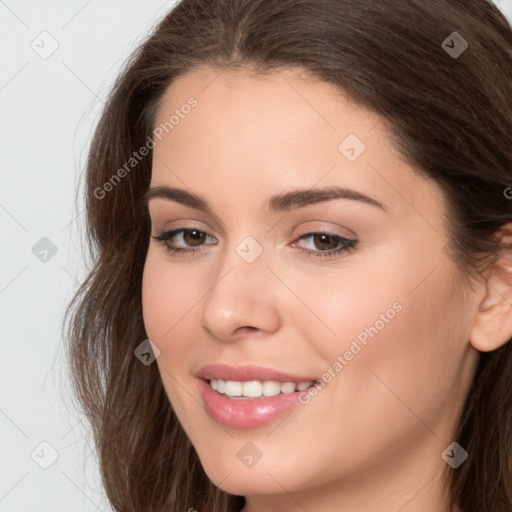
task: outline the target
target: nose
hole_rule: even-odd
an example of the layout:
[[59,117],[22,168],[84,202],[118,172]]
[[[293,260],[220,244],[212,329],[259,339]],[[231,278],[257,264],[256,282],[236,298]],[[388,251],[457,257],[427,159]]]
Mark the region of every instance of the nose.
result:
[[202,302],[201,322],[202,328],[208,332],[210,336],[222,341],[232,341],[249,333],[258,336],[274,332],[279,329],[280,321],[278,306],[279,282],[267,267],[264,259],[261,255],[256,261],[249,263],[242,260],[234,250],[230,257],[226,257],[220,269],[216,274],[209,291]]

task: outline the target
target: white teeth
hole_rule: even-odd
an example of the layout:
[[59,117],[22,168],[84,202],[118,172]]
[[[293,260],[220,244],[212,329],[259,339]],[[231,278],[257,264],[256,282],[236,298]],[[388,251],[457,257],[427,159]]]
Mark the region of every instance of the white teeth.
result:
[[286,394],[292,393],[295,392],[296,384],[292,382],[286,382],[281,384],[281,393]]
[[280,383],[276,381],[264,381],[262,387],[262,392],[263,396],[267,397],[274,396],[280,394],[281,390],[281,383]]
[[246,397],[260,397],[262,394],[262,388],[263,386],[261,382],[257,381],[250,381],[248,382],[244,382],[242,385],[242,395]]
[[312,383],[313,382],[305,382],[297,384],[297,389],[298,391],[302,391],[310,387]]
[[225,389],[224,393],[229,396],[241,396],[242,394],[242,382],[228,381],[226,382],[225,383]]
[[290,394],[296,391],[302,391],[308,388],[315,383],[312,381],[298,383],[290,382],[266,381],[249,381],[245,382],[233,381],[226,381],[219,379],[210,379],[210,386],[216,391],[231,397],[251,398],[268,397],[275,396],[281,394]]

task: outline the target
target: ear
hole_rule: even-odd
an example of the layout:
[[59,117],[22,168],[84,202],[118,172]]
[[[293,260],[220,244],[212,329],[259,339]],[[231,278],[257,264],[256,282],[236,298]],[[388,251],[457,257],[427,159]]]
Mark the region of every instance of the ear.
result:
[[470,335],[471,346],[482,352],[487,352],[495,350],[508,342],[512,337],[512,222],[500,229],[502,248],[499,257],[492,265],[486,274],[483,298],[480,302],[478,310]]

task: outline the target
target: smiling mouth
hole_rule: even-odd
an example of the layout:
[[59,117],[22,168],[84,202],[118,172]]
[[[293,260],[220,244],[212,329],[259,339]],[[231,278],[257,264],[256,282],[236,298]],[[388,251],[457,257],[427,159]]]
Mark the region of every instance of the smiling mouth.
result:
[[227,381],[220,379],[211,379],[207,381],[212,389],[225,396],[232,399],[246,400],[276,396],[281,394],[285,395],[306,390],[314,385],[318,381],[290,382],[268,381],[259,381],[255,380],[249,381]]

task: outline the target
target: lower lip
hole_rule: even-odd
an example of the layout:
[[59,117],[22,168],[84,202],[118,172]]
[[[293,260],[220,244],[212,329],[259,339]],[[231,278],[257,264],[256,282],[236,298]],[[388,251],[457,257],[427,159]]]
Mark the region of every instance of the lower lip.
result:
[[299,391],[288,394],[282,394],[271,397],[265,397],[249,399],[232,399],[212,389],[208,381],[201,379],[199,383],[202,397],[204,403],[207,411],[217,422],[228,427],[243,429],[251,429],[272,423],[300,404],[298,397]]

